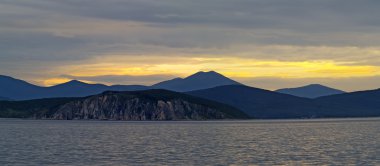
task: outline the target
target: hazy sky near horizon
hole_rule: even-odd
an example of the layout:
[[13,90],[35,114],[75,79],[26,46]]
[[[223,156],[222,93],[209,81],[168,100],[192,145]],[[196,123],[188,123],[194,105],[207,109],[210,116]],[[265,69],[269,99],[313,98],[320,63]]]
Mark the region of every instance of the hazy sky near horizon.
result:
[[201,70],[214,70],[245,84],[262,88],[273,89],[298,86],[313,83],[319,83],[349,91],[380,88],[380,1],[375,0],[224,0],[60,0],[0,0],[0,74],[12,76],[38,84],[47,86],[65,82],[71,79],[109,84],[143,84],[147,85],[175,77],[184,77]]

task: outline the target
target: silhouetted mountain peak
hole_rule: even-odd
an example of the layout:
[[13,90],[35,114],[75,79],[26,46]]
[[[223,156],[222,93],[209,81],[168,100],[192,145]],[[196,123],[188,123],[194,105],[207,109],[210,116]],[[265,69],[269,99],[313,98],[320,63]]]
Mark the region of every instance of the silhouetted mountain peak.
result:
[[[323,85],[319,84],[308,84],[310,85],[308,85],[300,87],[297,88],[301,88],[310,88],[308,89],[319,88],[314,90],[318,90],[325,89],[330,90],[338,90],[336,89]],[[344,92],[343,91],[339,90],[338,91]],[[295,89],[293,88],[288,88],[291,89]]]
[[75,86],[81,86],[90,85],[84,82],[82,82],[78,80],[72,80],[67,82],[53,86],[51,87],[60,87]]
[[201,71],[199,72],[198,72],[185,78],[186,79],[230,79],[226,77],[221,74],[214,71],[209,71],[207,72]]
[[222,75],[214,71],[200,71],[196,73],[195,73],[192,75],[190,76],[196,76],[199,75],[197,76],[202,75]]
[[66,83],[67,84],[88,84],[86,83],[82,82],[78,80],[72,80]]
[[329,88],[329,87],[319,84],[308,84],[310,85],[302,86],[306,88],[306,87],[309,88],[314,88],[312,87],[319,88]]
[[310,98],[317,98],[319,97],[332,95],[345,93],[346,92],[336,89],[332,88],[319,84],[312,84],[304,86],[295,88],[288,88],[276,90],[276,92],[284,93],[285,94],[289,94],[294,96]]
[[32,87],[40,87],[38,86],[37,86],[23,80],[18,79],[8,76],[4,75],[0,75],[0,87],[10,88],[10,86],[17,85],[17,86]]
[[211,88],[213,87],[225,85],[236,85],[236,84],[240,85],[241,84],[237,82],[226,77],[221,74],[214,71],[209,71],[207,72],[201,71],[184,78],[178,78],[166,81],[161,82],[152,86],[155,88],[158,88],[171,90],[178,91],[187,91],[203,89]]

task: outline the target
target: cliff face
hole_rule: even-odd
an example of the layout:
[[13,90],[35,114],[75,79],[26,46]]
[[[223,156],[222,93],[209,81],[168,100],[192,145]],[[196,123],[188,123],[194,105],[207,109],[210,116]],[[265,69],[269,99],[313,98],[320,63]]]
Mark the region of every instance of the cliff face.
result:
[[[235,115],[228,111],[235,113],[240,113],[239,110],[217,106],[214,103],[210,105],[204,104],[204,102],[200,103],[195,100],[189,100],[180,96],[172,96],[172,94],[164,94],[163,96],[159,93],[152,95],[148,94],[136,94],[136,92],[109,92],[98,95],[92,96],[78,100],[75,100],[59,106],[54,109],[49,111],[49,113],[37,116],[37,118],[66,120],[79,119],[90,119],[113,120],[197,120],[214,119],[237,118],[245,118],[243,113],[238,116]],[[163,91],[163,93],[167,93],[167,91]]]
[[43,99],[23,101],[0,101],[0,117],[13,118],[53,119],[64,120],[80,119],[119,120],[195,120],[218,119],[246,119],[248,116],[236,108],[220,103],[176,92],[164,90],[145,90],[147,91],[113,92],[107,92],[97,95],[79,98],[63,98]]

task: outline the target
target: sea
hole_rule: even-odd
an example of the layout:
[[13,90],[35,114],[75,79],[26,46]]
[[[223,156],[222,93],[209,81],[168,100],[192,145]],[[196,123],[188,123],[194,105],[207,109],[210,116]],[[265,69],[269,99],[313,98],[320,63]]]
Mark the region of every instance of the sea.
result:
[[0,119],[0,165],[4,166],[47,165],[76,165],[80,166],[87,165],[129,165],[133,166],[152,165],[299,165],[380,165],[380,118],[359,118],[355,119],[316,119],[294,120],[267,120],[225,121],[90,121],[39,120]]

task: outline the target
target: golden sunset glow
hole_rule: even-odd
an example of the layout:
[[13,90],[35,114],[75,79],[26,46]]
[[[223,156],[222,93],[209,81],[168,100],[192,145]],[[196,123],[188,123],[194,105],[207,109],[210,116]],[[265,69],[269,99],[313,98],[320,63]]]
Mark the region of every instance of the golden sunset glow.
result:
[[66,78],[49,78],[51,79],[44,80],[43,83],[45,86],[51,86],[63,83],[70,81],[70,79]]
[[[83,65],[72,65],[61,67],[62,72],[67,73],[73,76],[84,77],[92,77],[108,75],[115,75],[124,76],[122,75],[135,76],[162,75],[161,74],[185,77],[199,71],[215,70],[229,77],[236,78],[274,77],[291,79],[294,78],[327,78],[331,77],[336,78],[363,77],[376,76],[380,75],[380,67],[365,65],[353,65],[349,62],[341,63],[343,62],[337,63],[333,61],[312,61],[292,62],[280,61],[262,60],[243,58],[231,58],[227,57],[215,58],[207,58],[197,57],[193,58],[175,57],[148,57],[154,63],[141,65],[140,60],[136,58],[122,61],[118,61],[114,63],[98,63]],[[46,85],[52,85],[60,83],[67,82],[68,78],[52,78],[47,80],[43,83]],[[123,62],[127,61],[130,63],[124,64]],[[146,57],[141,58],[145,59]]]

